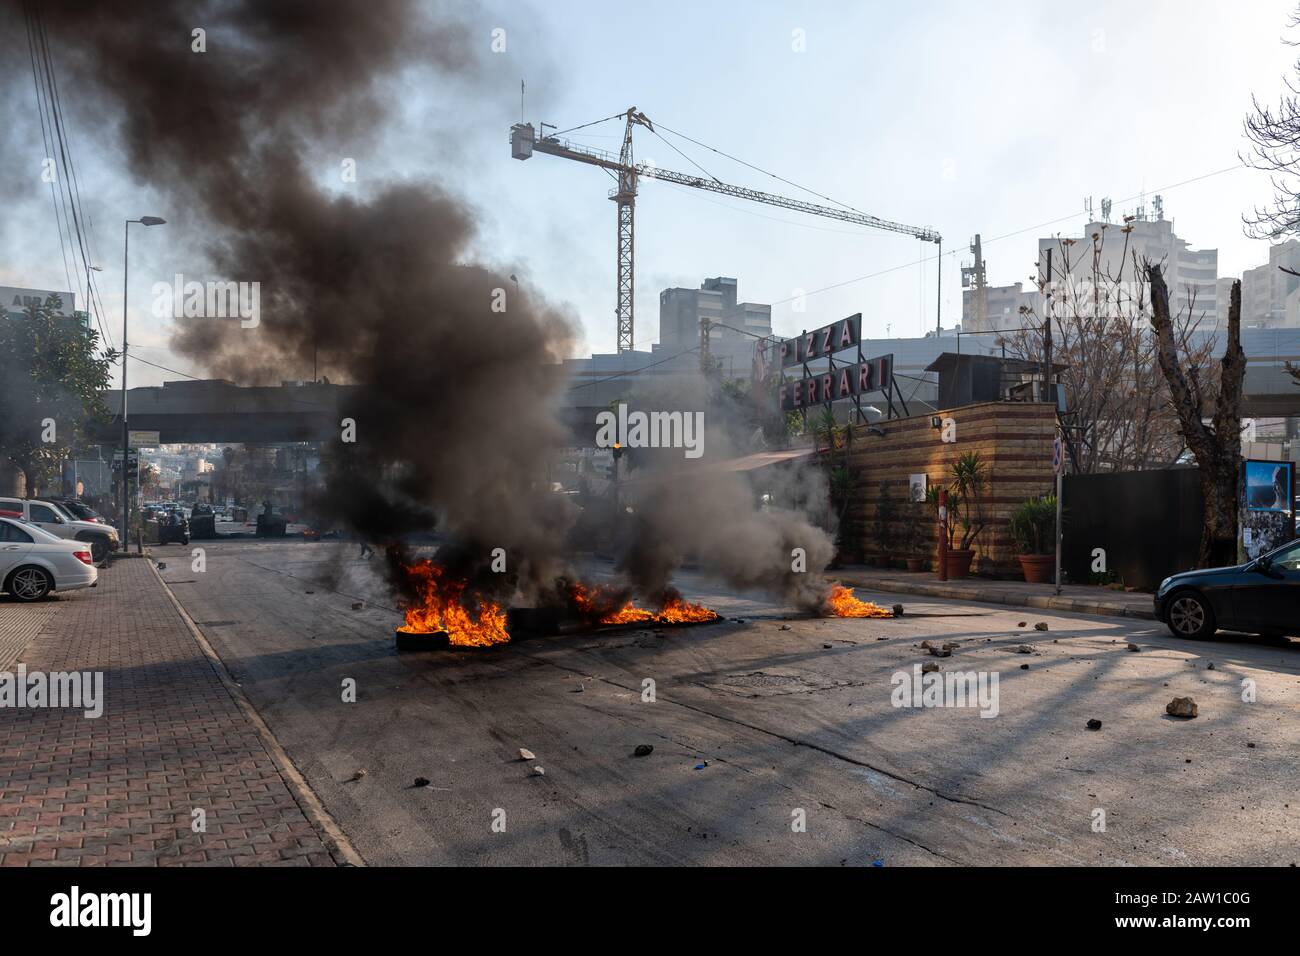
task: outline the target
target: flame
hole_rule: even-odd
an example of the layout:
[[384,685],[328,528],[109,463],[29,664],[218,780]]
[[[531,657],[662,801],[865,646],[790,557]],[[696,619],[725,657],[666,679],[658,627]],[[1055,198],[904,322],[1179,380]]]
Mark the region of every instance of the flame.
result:
[[890,618],[894,616],[892,611],[870,602],[863,601],[854,597],[852,588],[835,584],[826,600],[826,607],[834,616],[853,618]]
[[426,558],[402,567],[413,595],[405,610],[405,623],[399,630],[410,632],[446,631],[453,646],[485,647],[508,642],[510,637],[506,629],[506,611],[500,605],[476,594],[477,613],[468,609],[464,601],[467,582],[463,580],[447,580],[445,569]]
[[606,606],[618,601],[617,597],[598,587],[589,589],[580,584],[573,584],[569,592],[570,601],[579,614],[587,618],[596,617],[599,624],[628,624],[647,623],[672,624],[702,622],[718,619],[717,613],[699,604],[687,602],[675,594],[667,594],[658,612],[641,608],[628,601],[609,611]]

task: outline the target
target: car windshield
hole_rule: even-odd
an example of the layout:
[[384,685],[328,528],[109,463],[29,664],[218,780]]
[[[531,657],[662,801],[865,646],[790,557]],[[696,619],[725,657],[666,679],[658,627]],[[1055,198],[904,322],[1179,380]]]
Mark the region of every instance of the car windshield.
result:
[[1300,539],[1269,554],[1269,565],[1280,570],[1293,571],[1300,570]]
[[43,501],[39,503],[49,506],[57,514],[66,520],[71,521],[79,520],[64,506],[55,502]]

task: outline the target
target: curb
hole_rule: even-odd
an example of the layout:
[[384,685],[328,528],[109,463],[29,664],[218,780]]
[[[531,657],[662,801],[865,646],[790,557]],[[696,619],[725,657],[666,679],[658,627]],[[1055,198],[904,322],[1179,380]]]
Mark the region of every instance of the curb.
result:
[[317,831],[335,863],[339,865],[367,866],[364,860],[340,826],[335,821],[241,688],[235,681],[200,629],[161,577],[154,562],[147,564],[237,706],[258,731],[264,747],[301,810]]
[[1154,610],[1061,596],[1021,594],[1011,591],[994,590],[980,591],[937,584],[877,579],[867,576],[839,580],[861,587],[884,591],[994,604],[1106,616],[1129,617],[1155,621]]

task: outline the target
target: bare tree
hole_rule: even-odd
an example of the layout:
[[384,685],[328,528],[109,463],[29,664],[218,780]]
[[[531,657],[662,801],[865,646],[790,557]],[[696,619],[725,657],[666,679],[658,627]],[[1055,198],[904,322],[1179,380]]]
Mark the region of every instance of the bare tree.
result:
[[[1058,239],[1050,277],[1041,271],[1037,279],[1043,308],[1021,308],[1022,329],[1001,336],[999,341],[1011,356],[1036,361],[1043,357],[1044,317],[1051,317],[1053,363],[1068,366],[1060,373],[1069,401],[1068,422],[1079,426],[1074,433],[1080,440],[1069,446],[1075,471],[1084,473],[1141,470],[1169,467],[1187,451],[1158,359],[1156,338],[1149,327],[1145,275],[1128,251],[1129,225],[1118,230],[1123,237],[1117,256],[1106,255],[1107,226],[1092,234],[1090,243],[1069,239]],[[1175,348],[1192,363],[1203,364],[1209,357],[1210,342],[1198,339],[1193,294],[1190,306],[1171,325]]]
[[[1249,151],[1241,157],[1244,164],[1270,173],[1274,195],[1271,203],[1262,207],[1257,206],[1252,214],[1243,216],[1246,235],[1272,241],[1300,230],[1300,192],[1297,188],[1297,179],[1300,175],[1300,59],[1294,67],[1295,76],[1284,78],[1285,91],[1275,107],[1262,105],[1257,98],[1252,97],[1253,112],[1244,120],[1244,133],[1250,145]],[[1289,18],[1287,27],[1293,30],[1300,26],[1300,6]],[[1296,47],[1300,43],[1284,38],[1283,42]]]
[[[1144,263],[1151,293],[1151,324],[1157,336],[1159,364],[1167,382],[1184,439],[1197,460],[1204,503],[1204,514],[1198,562],[1202,567],[1236,563],[1241,435],[1241,403],[1247,358],[1240,344],[1241,282],[1232,283],[1227,328],[1227,343],[1216,381],[1201,382],[1198,365],[1190,364],[1184,373],[1174,336],[1174,321],[1170,314],[1168,291],[1158,264]],[[1207,409],[1207,402],[1213,402],[1212,418]]]

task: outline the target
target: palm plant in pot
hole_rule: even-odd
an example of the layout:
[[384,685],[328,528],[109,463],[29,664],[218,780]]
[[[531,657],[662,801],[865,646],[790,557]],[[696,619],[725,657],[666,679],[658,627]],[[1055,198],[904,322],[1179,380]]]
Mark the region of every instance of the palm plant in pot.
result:
[[[949,549],[947,555],[947,577],[955,579],[967,577],[974,557],[974,545],[986,526],[983,495],[987,480],[986,467],[977,452],[966,452],[953,463],[951,471],[952,480],[949,490]],[[959,543],[957,538],[958,524],[961,532]]]
[[1009,518],[1009,530],[1017,551],[1025,580],[1030,583],[1046,583],[1052,580],[1055,559],[1054,544],[1056,533],[1056,496],[1050,493],[1039,497],[1029,499],[1015,509]]

